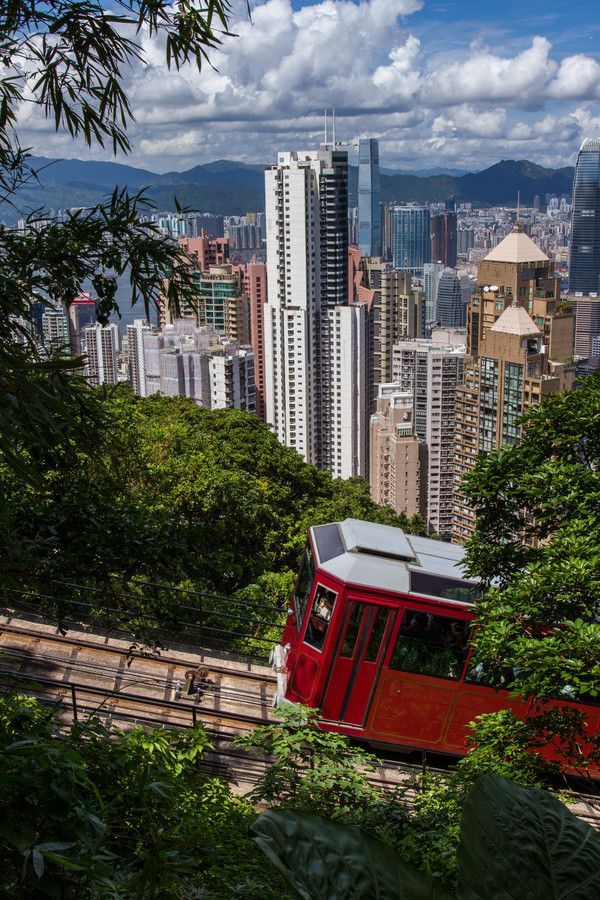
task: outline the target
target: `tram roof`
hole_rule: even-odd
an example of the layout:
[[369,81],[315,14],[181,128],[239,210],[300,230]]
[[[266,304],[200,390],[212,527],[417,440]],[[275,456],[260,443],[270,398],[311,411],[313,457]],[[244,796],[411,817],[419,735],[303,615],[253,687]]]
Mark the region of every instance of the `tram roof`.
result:
[[461,547],[445,542],[408,534],[395,527],[353,519],[347,519],[341,522],[311,528],[319,568],[341,581],[385,591],[422,594],[470,602],[474,597],[460,596],[453,589],[463,583],[465,587],[478,585],[478,581],[466,574],[463,564],[465,550]]

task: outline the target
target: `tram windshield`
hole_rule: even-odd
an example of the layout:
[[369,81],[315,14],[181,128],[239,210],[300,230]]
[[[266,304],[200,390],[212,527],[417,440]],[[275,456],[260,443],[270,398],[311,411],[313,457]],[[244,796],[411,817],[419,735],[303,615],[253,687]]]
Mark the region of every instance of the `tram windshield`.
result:
[[301,628],[310,596],[315,574],[315,566],[311,546],[307,543],[302,559],[299,573],[294,594],[294,609],[296,617],[296,624],[299,631]]
[[418,610],[406,609],[404,615],[390,662],[389,668],[442,678],[456,679],[460,678],[468,650],[469,622],[461,619],[435,615]]

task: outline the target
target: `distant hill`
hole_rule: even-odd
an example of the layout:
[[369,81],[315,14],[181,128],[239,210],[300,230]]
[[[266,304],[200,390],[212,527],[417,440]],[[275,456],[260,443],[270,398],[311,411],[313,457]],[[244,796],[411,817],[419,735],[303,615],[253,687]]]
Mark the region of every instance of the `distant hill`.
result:
[[469,170],[441,167],[434,167],[427,169],[419,169],[413,170],[381,168],[380,171],[382,175],[410,175],[424,177],[439,175],[448,175],[458,177],[469,173]]
[[[242,216],[246,211],[264,209],[264,166],[222,160],[196,166],[186,171],[161,174],[111,162],[72,160],[50,160],[39,157],[32,160],[38,170],[39,183],[33,181],[22,188],[16,198],[17,211],[5,204],[0,207],[0,219],[10,222],[29,211],[41,208],[52,209],[91,205],[102,200],[116,185],[127,186],[131,191],[146,188],[148,196],[163,211],[176,210],[175,198],[183,205],[205,212]],[[573,168],[547,169],[525,160],[504,160],[480,172],[456,175],[440,168],[437,174],[422,175],[400,172],[381,175],[381,192],[383,202],[437,202],[454,195],[459,202],[471,202],[477,205],[516,205],[518,191],[523,204],[531,205],[536,194],[544,201],[546,194],[567,195],[572,191]],[[349,205],[357,204],[357,168],[351,165],[349,173]]]

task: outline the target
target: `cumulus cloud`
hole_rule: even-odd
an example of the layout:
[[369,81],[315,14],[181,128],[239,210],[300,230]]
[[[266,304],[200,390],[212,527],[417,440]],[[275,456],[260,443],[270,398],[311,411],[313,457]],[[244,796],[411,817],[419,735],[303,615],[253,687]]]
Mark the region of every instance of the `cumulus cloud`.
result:
[[[337,107],[339,136],[352,140],[359,136],[378,136],[388,166],[430,163],[481,166],[502,156],[522,156],[559,163],[572,159],[577,142],[599,124],[586,104],[600,97],[600,63],[583,53],[561,57],[543,34],[531,37],[527,46],[501,52],[474,41],[466,50],[454,49],[445,56],[432,56],[412,14],[422,9],[424,0],[324,0],[295,9],[290,0],[266,0],[253,6],[251,22],[242,2],[230,25],[237,38],[226,38],[200,74],[190,65],[177,72],[166,71],[161,36],[141,34],[146,65],[135,65],[127,79],[136,121],[130,130],[135,149],[134,163],[180,168],[222,156],[265,162],[280,148],[315,145],[321,139],[323,107]],[[23,122],[37,151],[43,152],[50,126],[27,110]],[[52,147],[63,146],[65,155],[77,155],[63,136],[52,137]]]
[[471,46],[469,58],[441,65],[435,72],[429,74],[423,86],[422,99],[435,106],[443,106],[460,102],[491,102],[504,101],[512,105],[529,104],[532,100],[537,102],[544,97],[547,84],[556,70],[556,63],[549,58],[551,46],[546,38],[537,36],[532,39],[531,47],[512,57],[502,57],[494,54],[488,49]]

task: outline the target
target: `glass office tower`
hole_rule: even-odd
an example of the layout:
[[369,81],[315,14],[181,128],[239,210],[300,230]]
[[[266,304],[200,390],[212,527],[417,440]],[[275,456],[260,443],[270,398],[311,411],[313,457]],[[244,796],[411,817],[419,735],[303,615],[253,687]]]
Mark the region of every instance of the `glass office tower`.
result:
[[409,271],[414,274],[422,275],[424,264],[431,261],[430,213],[428,208],[420,207],[394,207],[392,215],[392,241],[393,263],[395,268]]
[[569,279],[569,291],[586,295],[600,292],[600,138],[585,139],[578,154],[574,177]]
[[378,141],[374,139],[360,139],[359,144],[358,203],[359,227],[359,247],[363,256],[378,257],[382,255],[381,227],[380,194],[379,155]]

